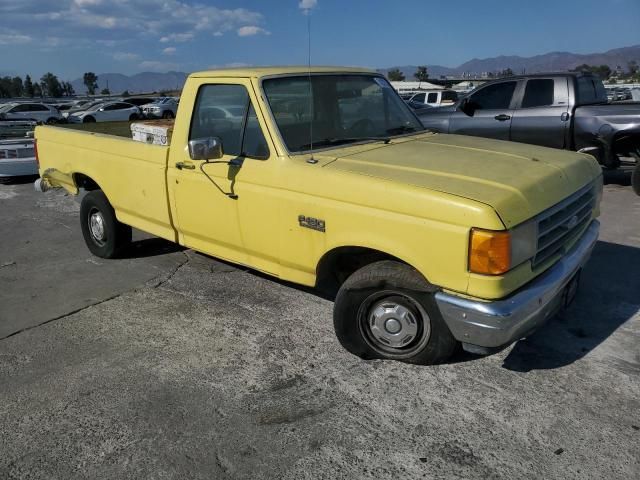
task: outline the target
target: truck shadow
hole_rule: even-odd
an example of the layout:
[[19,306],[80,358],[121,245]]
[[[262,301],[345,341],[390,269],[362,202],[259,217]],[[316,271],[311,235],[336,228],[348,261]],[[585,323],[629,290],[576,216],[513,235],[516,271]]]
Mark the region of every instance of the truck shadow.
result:
[[617,169],[615,170],[603,170],[603,176],[604,184],[613,184],[623,186],[631,186],[631,179],[632,171],[629,169]]
[[127,259],[146,258],[173,253],[185,250],[185,248],[177,244],[161,238],[153,237],[134,241],[131,244],[119,257],[121,259]]
[[554,318],[533,334],[525,339],[518,341],[504,360],[503,368],[524,373],[533,370],[553,369],[568,365],[580,359],[597,347],[640,310],[640,248],[599,241],[596,246],[591,259],[583,271],[580,289],[572,306]]

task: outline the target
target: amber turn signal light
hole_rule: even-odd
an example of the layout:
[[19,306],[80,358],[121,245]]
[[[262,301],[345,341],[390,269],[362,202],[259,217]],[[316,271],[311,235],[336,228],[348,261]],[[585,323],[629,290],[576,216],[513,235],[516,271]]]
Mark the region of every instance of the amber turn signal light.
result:
[[474,273],[490,275],[499,275],[507,272],[511,266],[511,233],[508,231],[494,231],[472,228],[470,238],[469,263],[469,270]]

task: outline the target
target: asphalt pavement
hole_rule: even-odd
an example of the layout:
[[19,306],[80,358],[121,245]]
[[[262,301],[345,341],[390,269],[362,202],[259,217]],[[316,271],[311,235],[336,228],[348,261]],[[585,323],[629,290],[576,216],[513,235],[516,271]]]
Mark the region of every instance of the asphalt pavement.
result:
[[314,293],[138,233],[128,258],[109,261],[93,257],[83,244],[78,217],[78,201],[60,191],[36,193],[29,182],[0,186],[0,479],[122,479],[126,478],[261,479],[457,478],[640,479],[640,199],[626,186],[606,185],[602,210],[602,233],[573,306],[530,337],[497,354],[481,358],[461,352],[447,365],[424,367],[388,361],[364,361],[343,351],[333,333],[332,302]]

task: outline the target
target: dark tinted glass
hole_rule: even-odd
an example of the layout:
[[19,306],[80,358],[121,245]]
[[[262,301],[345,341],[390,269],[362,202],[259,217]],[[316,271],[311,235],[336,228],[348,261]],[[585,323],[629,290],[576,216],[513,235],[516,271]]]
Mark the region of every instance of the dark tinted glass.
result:
[[425,93],[421,93],[414,96],[412,99],[413,100],[417,102],[421,102],[424,103],[425,101]]
[[265,159],[268,158],[269,150],[266,141],[259,124],[254,107],[251,105],[248,113],[244,136],[242,152],[243,156]]
[[516,82],[505,82],[485,87],[470,97],[470,104],[475,110],[486,109],[508,109],[516,86]]
[[219,137],[222,141],[224,154],[239,156],[241,152],[242,132],[244,121],[244,116],[249,99],[246,89],[240,85],[206,85],[200,89],[193,114],[189,140],[193,139],[213,137]]
[[602,83],[600,80],[590,76],[583,77],[578,77],[577,81],[578,95],[578,103],[582,104],[603,103],[607,102],[606,92]]
[[534,79],[527,82],[526,88],[522,104],[522,108],[526,108],[553,105],[554,101],[554,79]]
[[438,94],[436,93],[430,93],[428,96],[427,103],[436,103],[437,101]]

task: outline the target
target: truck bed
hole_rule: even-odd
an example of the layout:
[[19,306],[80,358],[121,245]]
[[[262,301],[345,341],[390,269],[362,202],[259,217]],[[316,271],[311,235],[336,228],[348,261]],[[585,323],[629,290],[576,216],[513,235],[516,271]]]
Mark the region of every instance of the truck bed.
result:
[[101,122],[91,123],[69,124],[57,124],[58,127],[94,133],[98,133],[128,138],[132,137],[130,125],[135,122],[124,121],[119,122]]

